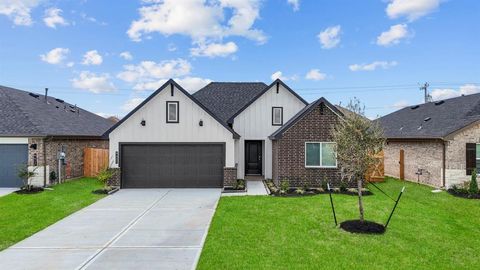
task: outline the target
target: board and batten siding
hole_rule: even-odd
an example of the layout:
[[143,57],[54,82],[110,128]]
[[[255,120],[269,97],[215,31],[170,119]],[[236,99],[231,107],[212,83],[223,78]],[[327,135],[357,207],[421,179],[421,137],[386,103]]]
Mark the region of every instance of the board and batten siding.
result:
[[272,142],[268,137],[281,126],[272,126],[272,107],[283,107],[283,125],[297,113],[306,106],[301,100],[280,84],[279,87],[279,93],[276,92],[276,85],[273,86],[237,116],[234,119],[233,128],[241,137],[235,143],[235,161],[238,165],[237,176],[242,179],[245,177],[245,140],[261,140],[263,157],[262,172],[265,178],[272,179]]
[[[196,143],[203,143],[207,142],[216,143],[225,143],[225,167],[234,167],[234,143],[233,134],[182,92],[175,87],[174,90],[174,96],[171,96],[170,86],[156,95],[143,106],[111,132],[109,136],[109,152],[110,166],[116,168],[120,165],[115,163],[115,154],[119,149],[119,143]],[[179,101],[179,123],[166,123],[166,101]],[[140,124],[142,119],[146,121],[145,127]],[[203,122],[203,126],[198,125],[201,119]]]

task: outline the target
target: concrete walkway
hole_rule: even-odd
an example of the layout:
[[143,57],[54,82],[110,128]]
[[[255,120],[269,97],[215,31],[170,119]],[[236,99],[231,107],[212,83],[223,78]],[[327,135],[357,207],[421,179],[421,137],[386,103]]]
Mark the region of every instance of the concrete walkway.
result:
[[247,180],[247,195],[268,195],[267,191],[263,183],[263,181],[259,180]]
[[0,269],[131,269],[194,269],[199,258],[220,194],[221,189],[126,189],[99,201],[79,211],[0,253]]
[[13,192],[18,190],[18,188],[0,188],[0,197],[7,195],[11,193],[13,193]]

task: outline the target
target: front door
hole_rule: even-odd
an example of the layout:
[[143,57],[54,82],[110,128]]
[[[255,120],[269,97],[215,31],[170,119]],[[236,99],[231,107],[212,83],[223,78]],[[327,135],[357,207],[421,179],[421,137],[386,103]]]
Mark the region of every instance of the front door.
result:
[[245,144],[245,165],[246,163],[245,170],[245,174],[250,175],[261,175],[262,173],[262,141],[246,141]]

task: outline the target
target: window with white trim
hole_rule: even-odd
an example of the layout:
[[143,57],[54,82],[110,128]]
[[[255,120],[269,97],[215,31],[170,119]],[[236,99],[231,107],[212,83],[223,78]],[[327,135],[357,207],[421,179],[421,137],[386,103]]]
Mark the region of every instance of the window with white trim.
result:
[[283,107],[272,107],[272,125],[275,126],[279,126],[283,125]]
[[332,142],[305,142],[305,167],[310,168],[337,168],[337,162],[335,148],[336,143]]
[[169,123],[179,123],[179,102],[177,101],[167,101],[166,106],[167,104],[167,108],[166,117],[167,117],[166,122]]

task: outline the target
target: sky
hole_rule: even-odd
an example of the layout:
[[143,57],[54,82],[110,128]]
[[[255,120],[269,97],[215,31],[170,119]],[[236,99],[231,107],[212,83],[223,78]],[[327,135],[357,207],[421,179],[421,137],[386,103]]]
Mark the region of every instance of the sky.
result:
[[345,105],[356,96],[365,105],[365,115],[371,118],[387,114],[403,107],[424,102],[424,93],[418,88],[427,81],[430,96],[435,100],[480,92],[480,1],[472,0],[182,0],[141,0],[119,1],[95,0],[0,0],[0,84],[41,94],[47,86],[51,95],[103,116],[123,116],[171,77],[192,93],[212,81],[260,81],[268,84],[279,77],[309,102],[325,96],[332,103]]

